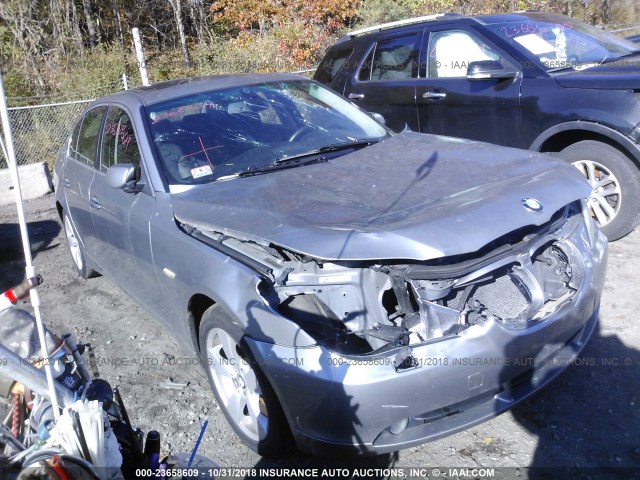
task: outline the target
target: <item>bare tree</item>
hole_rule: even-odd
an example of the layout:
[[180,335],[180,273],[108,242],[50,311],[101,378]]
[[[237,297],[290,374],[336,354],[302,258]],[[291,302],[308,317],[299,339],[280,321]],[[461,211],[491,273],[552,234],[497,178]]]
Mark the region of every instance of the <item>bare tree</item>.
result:
[[0,2],[0,16],[9,27],[18,45],[24,54],[24,58],[27,68],[33,76],[40,88],[45,88],[45,83],[38,65],[38,58],[40,50],[40,41],[42,37],[42,28],[38,20],[37,9],[37,0],[13,0],[11,3],[7,2]]
[[91,0],[83,0],[82,2],[84,11],[85,19],[89,36],[89,45],[92,51],[94,50],[97,44],[97,36],[96,27],[95,23],[91,14],[92,9]]
[[187,0],[188,2],[190,15],[196,35],[198,39],[198,43],[204,43],[204,23],[205,22],[203,0]]
[[112,4],[113,12],[116,24],[118,39],[120,44],[123,49],[125,48],[125,44],[122,23],[118,4],[118,0],[112,0]]
[[79,19],[76,7],[74,0],[64,0],[67,4],[66,14],[68,23],[68,29],[73,32],[74,41],[82,58],[84,58],[85,50],[80,27]]
[[168,0],[174,12],[178,33],[179,34],[182,52],[185,65],[188,69],[192,67],[192,63],[186,40],[186,37],[184,27],[182,11],[181,0]]

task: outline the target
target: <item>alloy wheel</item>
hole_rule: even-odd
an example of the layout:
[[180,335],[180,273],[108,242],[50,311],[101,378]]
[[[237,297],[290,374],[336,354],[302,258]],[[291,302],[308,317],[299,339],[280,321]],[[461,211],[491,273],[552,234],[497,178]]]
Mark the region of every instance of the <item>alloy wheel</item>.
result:
[[256,442],[265,438],[268,432],[269,422],[262,392],[255,373],[250,362],[237,343],[226,331],[219,328],[213,328],[208,332],[206,340],[206,353],[208,364],[215,387],[222,403],[222,407],[228,412],[230,418],[247,437]]
[[621,206],[622,194],[620,183],[614,174],[607,168],[598,162],[590,160],[581,160],[571,163],[587,178],[592,188],[592,192],[587,201],[592,215],[596,220],[600,227],[607,225],[615,218],[619,211]]

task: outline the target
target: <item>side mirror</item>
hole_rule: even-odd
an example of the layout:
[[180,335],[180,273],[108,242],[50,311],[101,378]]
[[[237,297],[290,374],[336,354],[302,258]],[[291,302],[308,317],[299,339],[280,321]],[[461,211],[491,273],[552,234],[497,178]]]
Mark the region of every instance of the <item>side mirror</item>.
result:
[[383,125],[386,125],[386,120],[382,114],[375,112],[369,112],[369,115],[375,120]]
[[106,184],[112,188],[121,189],[127,193],[136,193],[142,190],[144,183],[137,181],[138,175],[138,167],[132,164],[117,164],[109,167],[106,173]]
[[466,78],[470,80],[502,79],[516,78],[519,74],[517,71],[509,70],[505,69],[501,62],[492,60],[487,60],[483,61],[478,61],[470,62],[467,71]]

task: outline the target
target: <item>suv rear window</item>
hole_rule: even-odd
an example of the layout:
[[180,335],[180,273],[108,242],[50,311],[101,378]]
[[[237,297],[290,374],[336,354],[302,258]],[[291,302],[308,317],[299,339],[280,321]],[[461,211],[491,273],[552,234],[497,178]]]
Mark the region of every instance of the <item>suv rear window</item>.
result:
[[328,84],[336,77],[353,53],[353,49],[347,49],[345,50],[341,50],[329,51],[318,68],[315,75],[315,79],[322,83]]

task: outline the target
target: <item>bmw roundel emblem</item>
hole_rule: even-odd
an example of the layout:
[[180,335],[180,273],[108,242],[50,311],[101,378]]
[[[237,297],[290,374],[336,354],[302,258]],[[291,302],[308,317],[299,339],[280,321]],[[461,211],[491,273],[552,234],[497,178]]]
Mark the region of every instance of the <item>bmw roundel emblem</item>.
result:
[[533,213],[540,213],[543,211],[543,207],[542,203],[538,200],[534,198],[526,197],[528,198],[523,198],[521,202],[524,207],[524,208]]

